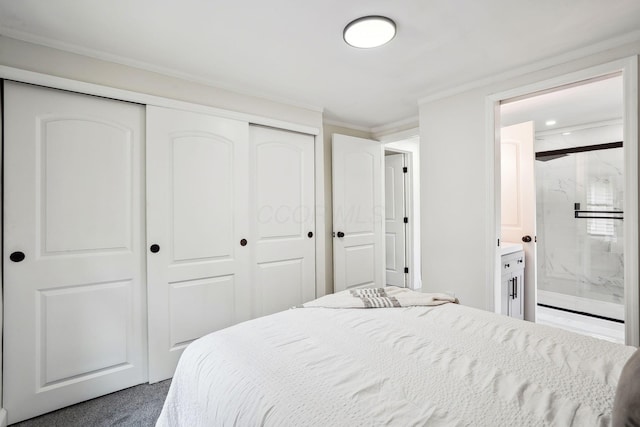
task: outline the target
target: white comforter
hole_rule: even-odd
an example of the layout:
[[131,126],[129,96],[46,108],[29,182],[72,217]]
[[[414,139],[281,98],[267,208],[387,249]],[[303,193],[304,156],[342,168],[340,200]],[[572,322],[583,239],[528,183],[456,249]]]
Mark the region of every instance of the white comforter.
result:
[[199,339],[186,349],[180,361],[157,425],[162,426],[375,426],[382,425],[405,426],[601,426],[608,425],[617,381],[623,365],[635,349],[454,304],[444,306],[372,309],[341,309],[313,308],[295,309],[240,324]]

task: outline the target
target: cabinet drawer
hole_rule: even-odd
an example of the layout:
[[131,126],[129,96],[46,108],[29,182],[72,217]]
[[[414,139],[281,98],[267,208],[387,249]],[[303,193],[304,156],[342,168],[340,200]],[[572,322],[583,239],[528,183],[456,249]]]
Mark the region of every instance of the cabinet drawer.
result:
[[525,260],[524,251],[519,251],[501,257],[501,274],[511,273],[511,272],[519,270],[524,269],[525,265]]

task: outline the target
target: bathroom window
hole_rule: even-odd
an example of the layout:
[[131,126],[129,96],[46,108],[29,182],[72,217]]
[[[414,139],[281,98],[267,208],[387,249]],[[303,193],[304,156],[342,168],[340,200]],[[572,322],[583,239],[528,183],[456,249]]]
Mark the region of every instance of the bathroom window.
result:
[[[614,210],[613,201],[614,197],[612,184],[609,179],[604,178],[590,183],[587,194],[587,209],[595,211],[610,211]],[[615,236],[614,219],[587,219],[587,233],[591,235],[606,236]]]

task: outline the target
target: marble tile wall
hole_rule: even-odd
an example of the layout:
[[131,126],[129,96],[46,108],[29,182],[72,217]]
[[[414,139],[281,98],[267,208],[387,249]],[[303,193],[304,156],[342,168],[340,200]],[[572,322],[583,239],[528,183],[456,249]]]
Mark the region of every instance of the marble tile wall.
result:
[[572,154],[551,160],[535,162],[537,219],[537,289],[622,305],[624,296],[623,289],[623,221],[610,219],[574,219],[574,203],[581,203],[581,209],[623,210],[623,148],[618,148]]

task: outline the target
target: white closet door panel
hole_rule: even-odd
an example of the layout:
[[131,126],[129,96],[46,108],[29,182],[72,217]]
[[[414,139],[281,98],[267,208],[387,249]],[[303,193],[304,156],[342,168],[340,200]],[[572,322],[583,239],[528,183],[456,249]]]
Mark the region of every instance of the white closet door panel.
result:
[[[39,200],[43,232],[42,250],[43,255],[73,251],[96,250],[131,250],[131,208],[130,187],[132,180],[132,150],[131,131],[103,121],[81,121],[76,118],[55,117],[42,121],[41,128],[46,137],[36,149],[40,151],[40,167],[41,200]],[[76,217],[88,218],[87,222],[76,222]],[[74,139],[66,136],[74,134]],[[97,199],[94,194],[101,194]],[[85,202],[92,199],[92,203]]]
[[[81,286],[73,289],[65,288],[39,292],[37,304],[40,308],[39,319],[42,326],[39,336],[40,344],[46,351],[45,364],[40,380],[46,385],[81,375],[86,372],[94,372],[106,367],[127,365],[127,318],[131,308],[131,281],[121,281],[104,284],[94,284]],[[86,316],[87,311],[92,316]]]
[[174,135],[172,142],[173,153],[172,214],[173,264],[200,259],[204,260],[229,259],[233,254],[232,242],[233,224],[233,212],[230,208],[233,204],[233,142],[221,136],[212,134]]
[[333,177],[334,265],[334,291],[339,291],[351,288],[366,287],[384,287],[385,254],[384,225],[385,210],[384,195],[384,165],[382,145],[376,141],[342,135],[333,134],[333,162],[332,173]]
[[147,155],[147,244],[159,246],[159,252],[148,254],[149,346],[149,376],[152,383],[172,376],[181,353],[191,341],[216,330],[251,317],[249,246],[241,246],[240,239],[249,239],[248,214],[248,177],[247,151],[248,123],[191,112],[148,106],[147,111],[147,130],[148,134]]
[[251,182],[252,220],[252,234],[255,240],[255,256],[254,301],[257,316],[265,315],[284,310],[315,298],[315,251],[314,166],[314,136],[256,126],[250,126],[250,162],[253,173]]
[[303,284],[305,280],[305,262],[304,258],[295,258],[282,261],[262,262],[257,265],[256,283],[259,288],[260,308],[263,314],[273,313],[285,310],[305,302],[305,297]]
[[211,332],[212,328],[215,330],[224,328],[233,324],[235,319],[234,300],[234,275],[225,276],[171,283],[169,290],[169,317],[181,318],[179,322],[170,322],[170,348],[178,348],[185,345],[194,340]]
[[[398,269],[399,265],[397,262],[396,243],[396,239],[394,234],[387,231],[385,235],[386,266],[387,272],[390,270],[394,271]],[[388,284],[388,278],[387,281]]]
[[[144,137],[144,107],[132,104],[11,82],[5,82],[5,167],[4,268],[5,298],[4,405],[11,423],[146,381],[146,314],[142,253],[141,159]],[[17,250],[25,254],[24,261],[12,262],[8,256]]]
[[352,245],[344,249],[344,261],[346,265],[357,266],[359,268],[351,268],[346,270],[345,279],[346,288],[360,287],[364,285],[370,285],[375,283],[375,272],[376,268],[375,263],[376,261],[375,246],[371,244],[364,244],[360,245]]
[[[262,142],[255,146],[256,169],[255,174],[256,194],[258,209],[257,236],[261,243],[271,238],[278,240],[289,238],[299,238],[303,234],[307,212],[305,202],[304,186],[305,182],[303,174],[305,163],[303,147],[289,143],[276,142]],[[252,136],[257,129],[252,128]]]
[[380,205],[376,206],[376,194],[379,190],[372,184],[381,173],[379,166],[380,158],[376,153],[364,151],[346,151],[343,157],[344,166],[347,170],[348,178],[343,181],[343,198],[348,201],[348,208],[343,212],[344,224],[344,232],[350,235],[365,234],[371,237],[374,233],[376,224],[374,220],[376,215],[382,215],[380,211],[376,212]]

